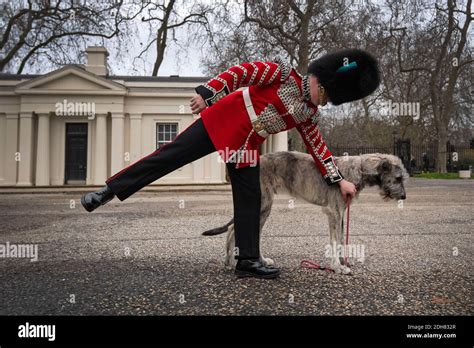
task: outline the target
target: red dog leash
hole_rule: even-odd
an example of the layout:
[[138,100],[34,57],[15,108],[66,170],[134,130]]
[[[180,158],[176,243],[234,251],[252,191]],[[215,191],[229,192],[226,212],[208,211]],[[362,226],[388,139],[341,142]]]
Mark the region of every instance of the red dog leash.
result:
[[[348,266],[348,262],[347,247],[349,243],[349,226],[350,208],[350,204],[352,197],[350,196],[348,197],[347,208],[347,215],[346,234],[344,250],[344,263],[347,267]],[[302,268],[315,269],[324,270],[330,272],[334,272],[334,270],[328,267],[322,266],[321,265],[309,260],[302,260],[300,264],[301,269]]]

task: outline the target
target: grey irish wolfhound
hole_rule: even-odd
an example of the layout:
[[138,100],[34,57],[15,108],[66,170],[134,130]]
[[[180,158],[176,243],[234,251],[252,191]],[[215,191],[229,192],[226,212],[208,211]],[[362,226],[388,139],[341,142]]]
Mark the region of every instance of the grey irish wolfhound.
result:
[[[346,207],[338,185],[328,186],[315,166],[313,158],[308,154],[297,152],[278,152],[263,155],[260,162],[261,202],[260,230],[261,232],[271,210],[275,193],[287,193],[294,197],[299,198],[316,205],[322,206],[323,211],[328,217],[330,233],[330,245],[343,245],[344,231],[344,214]],[[356,199],[365,186],[378,186],[382,197],[386,200],[394,199],[403,201],[406,197],[404,185],[409,176],[400,159],[394,155],[375,153],[356,156],[336,157],[337,164],[345,179],[355,184],[357,189]],[[223,226],[206,231],[202,235],[216,235],[229,231],[227,236],[225,265],[231,268],[235,267],[234,251],[235,245],[233,219]],[[350,268],[342,264],[336,253],[332,253],[330,267],[337,273],[350,274]],[[273,265],[273,260],[262,256],[263,262],[269,266]]]

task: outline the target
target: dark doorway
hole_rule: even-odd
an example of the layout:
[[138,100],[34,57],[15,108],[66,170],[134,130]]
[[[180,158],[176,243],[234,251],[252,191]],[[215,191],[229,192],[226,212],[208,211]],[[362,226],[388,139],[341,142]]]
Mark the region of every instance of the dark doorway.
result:
[[65,180],[66,184],[85,184],[87,175],[87,145],[88,123],[66,123],[66,137]]

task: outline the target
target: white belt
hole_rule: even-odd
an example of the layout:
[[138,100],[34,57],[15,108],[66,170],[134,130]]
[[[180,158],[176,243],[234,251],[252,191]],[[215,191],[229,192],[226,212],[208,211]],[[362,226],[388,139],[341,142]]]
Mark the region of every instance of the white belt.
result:
[[258,118],[256,114],[250,97],[249,91],[248,87],[243,90],[243,97],[246,109],[254,130],[257,134],[265,138],[269,136],[269,133],[265,130],[263,125],[262,123]]

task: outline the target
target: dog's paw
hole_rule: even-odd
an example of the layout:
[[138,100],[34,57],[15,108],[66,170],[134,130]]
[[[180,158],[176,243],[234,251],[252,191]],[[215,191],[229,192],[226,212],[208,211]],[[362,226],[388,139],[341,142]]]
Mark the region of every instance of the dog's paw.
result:
[[344,265],[337,261],[340,261],[336,259],[331,262],[331,269],[333,269],[336,274],[342,274],[346,275],[351,273],[351,269],[348,267]]
[[226,258],[224,262],[225,269],[230,271],[235,269],[237,262],[234,258]]
[[337,274],[341,274],[346,275],[351,274],[351,269],[349,267],[342,265],[341,265],[338,267],[333,268],[334,272]]
[[273,267],[275,264],[273,259],[269,258],[262,257],[262,264],[263,262],[264,266],[269,267]]
[[344,265],[341,265],[341,274],[342,274],[346,275],[351,274],[351,269],[348,267]]
[[[346,265],[345,262],[345,261],[344,257],[340,257],[339,260],[341,265]],[[348,261],[347,265],[348,267],[352,266],[352,264]]]

